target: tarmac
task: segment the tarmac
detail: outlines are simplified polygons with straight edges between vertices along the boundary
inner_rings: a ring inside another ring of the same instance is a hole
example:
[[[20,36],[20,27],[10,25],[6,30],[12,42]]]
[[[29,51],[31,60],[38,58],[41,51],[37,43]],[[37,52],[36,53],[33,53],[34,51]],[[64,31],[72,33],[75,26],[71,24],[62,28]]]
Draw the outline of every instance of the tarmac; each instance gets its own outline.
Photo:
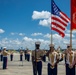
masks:
[[[0,61],[0,75],[33,75],[33,72],[31,58],[29,63],[27,60],[24,60],[24,55],[23,57],[23,61],[19,61],[19,54],[15,54],[14,56],[14,60],[12,61],[10,61],[10,56],[8,56],[8,66],[6,70],[3,70],[2,68],[3,62]],[[58,66],[58,75],[65,75],[65,66],[64,61],[63,61],[59,63]],[[42,75],[47,75],[47,65],[48,61],[44,62],[43,61]]]

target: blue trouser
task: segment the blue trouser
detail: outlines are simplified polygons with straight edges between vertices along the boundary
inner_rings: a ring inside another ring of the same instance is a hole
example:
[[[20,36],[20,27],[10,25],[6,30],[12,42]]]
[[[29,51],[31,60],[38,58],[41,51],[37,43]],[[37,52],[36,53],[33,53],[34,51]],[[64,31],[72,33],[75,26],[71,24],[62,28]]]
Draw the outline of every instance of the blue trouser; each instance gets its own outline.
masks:
[[[10,55],[10,60],[13,61],[13,55]]]
[[[7,57],[3,57],[3,69],[6,69],[7,67]]]
[[[43,61],[46,62],[46,55],[43,56]]]
[[[30,54],[27,54],[27,61],[30,61]]]
[[[68,64],[66,64],[66,75],[75,75],[75,65],[74,67],[70,69]]]
[[[3,55],[1,53],[1,61],[3,61]]]
[[[26,54],[26,61],[28,57],[28,54]]]
[[[25,55],[25,61],[26,59],[26,53]]]
[[[51,69],[50,65],[51,66],[49,62],[48,65],[48,75],[57,75],[57,64],[54,69]]]
[[[42,75],[42,61],[38,61],[40,62],[36,62],[36,66],[35,67],[35,62],[33,62],[34,66],[33,64],[33,75],[37,75],[38,72],[38,75]]]
[[[20,61],[24,60],[23,59],[23,57],[22,59],[23,55],[20,55]]]

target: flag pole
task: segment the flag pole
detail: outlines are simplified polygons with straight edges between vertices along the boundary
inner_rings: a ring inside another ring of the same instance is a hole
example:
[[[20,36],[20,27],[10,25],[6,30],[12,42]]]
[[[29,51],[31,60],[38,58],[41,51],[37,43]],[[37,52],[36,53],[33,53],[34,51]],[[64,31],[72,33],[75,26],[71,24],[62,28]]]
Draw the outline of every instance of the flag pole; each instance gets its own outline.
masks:
[[[50,33],[51,37],[51,45],[53,41],[52,39],[53,37],[52,32],[52,28],[51,31],[51,35]]]
[[[72,22],[72,0],[70,0],[70,6],[71,10],[70,11],[71,15],[71,19],[70,30],[70,44],[72,50],[72,28],[71,30]]]
[[[70,30],[70,44],[72,50],[72,30]]]
[[[50,33],[51,37],[51,45],[53,41],[52,29],[52,23],[51,26],[51,35]],[[51,11],[52,13],[52,0],[51,1]],[[51,13],[51,18],[52,18],[52,14]],[[51,19],[51,20],[52,20],[53,19]]]
[[[70,30],[70,44],[72,50],[72,30]]]

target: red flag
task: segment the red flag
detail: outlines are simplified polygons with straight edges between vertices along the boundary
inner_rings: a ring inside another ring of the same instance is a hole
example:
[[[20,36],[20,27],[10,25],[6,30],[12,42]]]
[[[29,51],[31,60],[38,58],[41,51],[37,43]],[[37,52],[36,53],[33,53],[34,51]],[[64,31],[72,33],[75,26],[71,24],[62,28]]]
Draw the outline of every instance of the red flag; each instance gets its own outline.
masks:
[[[76,30],[76,0],[71,0],[71,30]]]
[[[70,20],[65,13],[62,12],[55,3],[54,0],[52,0],[52,5],[51,3],[52,7],[51,9],[53,10],[51,10],[52,14],[51,19],[52,20],[51,23],[51,29],[56,31],[57,32],[63,37],[65,36],[65,32],[64,32],[66,28],[66,27],[70,21]]]

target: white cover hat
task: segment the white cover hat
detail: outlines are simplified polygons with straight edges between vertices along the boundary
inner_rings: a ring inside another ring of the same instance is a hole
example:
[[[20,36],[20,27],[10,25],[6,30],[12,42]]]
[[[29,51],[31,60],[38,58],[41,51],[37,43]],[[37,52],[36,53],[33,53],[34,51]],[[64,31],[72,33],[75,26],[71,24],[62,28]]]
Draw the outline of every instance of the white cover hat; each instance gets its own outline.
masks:
[[[3,47],[3,49],[6,49],[6,47]]]
[[[35,43],[36,45],[40,45],[42,43],[40,41],[36,41]]]
[[[49,44],[49,47],[54,47],[54,44]]]

